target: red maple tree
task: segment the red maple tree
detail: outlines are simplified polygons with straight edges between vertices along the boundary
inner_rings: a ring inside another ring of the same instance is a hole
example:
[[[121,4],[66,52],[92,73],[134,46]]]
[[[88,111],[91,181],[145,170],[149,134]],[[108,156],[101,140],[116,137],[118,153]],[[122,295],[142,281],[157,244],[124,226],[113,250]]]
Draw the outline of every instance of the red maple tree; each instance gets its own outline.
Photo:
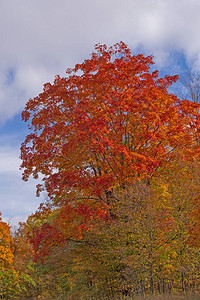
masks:
[[[45,189],[56,207],[62,207],[61,211],[70,211],[78,217],[85,215],[87,220],[84,224],[100,216],[104,218],[109,207],[109,199],[105,200],[103,195],[108,193],[114,187],[124,187],[138,180],[147,180],[172,161],[178,148],[180,155],[194,159],[199,153],[199,147],[197,141],[199,137],[199,117],[198,112],[199,104],[186,100],[180,101],[175,95],[168,93],[168,87],[177,80],[179,76],[167,76],[160,78],[157,71],[150,72],[154,57],[140,54],[132,55],[130,50],[122,41],[109,48],[105,45],[96,45],[91,57],[72,69],[67,69],[67,77],[56,76],[53,84],[47,82],[44,86],[44,91],[36,97],[28,101],[22,115],[24,121],[30,121],[31,132],[22,144],[21,149],[22,169],[24,169],[23,179],[27,180],[32,174],[35,179],[42,173],[43,185],[39,184],[37,188],[38,193]],[[80,231],[80,222],[76,229]]]

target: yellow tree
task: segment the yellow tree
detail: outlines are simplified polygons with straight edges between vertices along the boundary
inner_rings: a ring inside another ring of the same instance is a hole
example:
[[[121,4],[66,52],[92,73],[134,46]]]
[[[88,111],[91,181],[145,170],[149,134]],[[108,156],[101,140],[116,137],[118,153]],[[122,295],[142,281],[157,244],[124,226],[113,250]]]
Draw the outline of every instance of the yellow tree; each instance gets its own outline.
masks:
[[[9,268],[13,263],[14,256],[13,252],[14,248],[14,244],[13,239],[10,233],[10,228],[7,223],[3,222],[1,216],[0,218],[0,270],[4,270],[5,268]]]

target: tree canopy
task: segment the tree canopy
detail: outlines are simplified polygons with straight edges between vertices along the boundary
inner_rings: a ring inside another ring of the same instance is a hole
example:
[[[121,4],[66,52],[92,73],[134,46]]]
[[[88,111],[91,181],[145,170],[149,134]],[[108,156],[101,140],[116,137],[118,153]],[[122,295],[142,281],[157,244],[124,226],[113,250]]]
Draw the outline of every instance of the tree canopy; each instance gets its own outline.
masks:
[[[81,64],[77,64],[74,69],[67,69],[67,77],[56,76],[53,84],[48,83],[44,84],[44,91],[36,97],[28,101],[22,115],[24,121],[30,121],[30,128],[32,132],[27,136],[21,148],[22,167],[24,171],[22,179],[27,180],[31,174],[36,178],[42,173],[45,188],[48,192],[50,197],[56,198],[58,202],[67,199],[66,195],[72,191],[83,192],[89,195],[98,195],[102,192],[114,186],[123,186],[139,179],[151,177],[158,168],[164,167],[173,157],[177,148],[181,149],[184,155],[193,158],[199,154],[199,148],[195,140],[199,138],[199,118],[197,112],[198,103],[186,100],[180,101],[175,95],[168,93],[167,88],[178,79],[178,76],[167,76],[160,78],[157,71],[150,71],[153,61],[153,56],[132,55],[130,49],[122,42],[121,42],[109,48],[104,45],[96,45],[95,50],[90,57]],[[38,193],[43,189],[38,185]]]

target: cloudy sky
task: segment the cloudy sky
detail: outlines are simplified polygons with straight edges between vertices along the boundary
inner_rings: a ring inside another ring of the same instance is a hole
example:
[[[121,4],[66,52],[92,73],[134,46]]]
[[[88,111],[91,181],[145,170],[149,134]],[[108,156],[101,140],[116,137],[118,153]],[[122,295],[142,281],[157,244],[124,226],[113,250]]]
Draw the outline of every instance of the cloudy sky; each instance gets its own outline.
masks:
[[[21,120],[21,113],[27,100],[35,96],[42,91],[43,84],[48,81],[52,82],[56,74],[64,75],[66,68],[71,67],[88,57],[96,43],[104,43],[111,45],[122,40],[131,48],[133,53],[142,52],[146,55],[154,54],[156,66],[161,72],[169,74],[183,74],[187,68],[199,69],[200,65],[200,20],[199,16],[200,6],[200,0],[80,0],[1,0],[0,19],[0,35],[1,39],[0,54],[0,210],[4,218],[16,221],[23,220],[36,209],[45,196],[38,199],[35,195],[35,181],[23,182],[21,177],[19,153],[20,145],[28,132],[27,127]]]

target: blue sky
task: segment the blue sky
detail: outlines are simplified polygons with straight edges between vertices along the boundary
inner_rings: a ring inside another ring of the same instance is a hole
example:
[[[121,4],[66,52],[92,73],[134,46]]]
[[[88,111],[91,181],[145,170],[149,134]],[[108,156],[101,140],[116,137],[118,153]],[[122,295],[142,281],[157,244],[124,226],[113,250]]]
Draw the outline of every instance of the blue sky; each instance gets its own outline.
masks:
[[[168,74],[184,74],[188,68],[200,69],[200,20],[199,16],[200,6],[200,0],[80,0],[16,0],[1,0],[0,19],[0,34],[1,38],[0,57],[0,210],[4,219],[15,223],[20,220],[25,220],[28,215],[35,211],[39,204],[46,197],[45,193],[38,199],[35,195],[35,181],[23,182],[21,177],[19,153],[20,145],[28,132],[27,126],[21,120],[21,113],[27,100],[41,93],[44,82],[53,81],[55,74],[64,75],[67,67],[72,67],[77,63],[81,63],[93,50],[94,45],[99,42],[111,45],[122,40],[131,48],[133,53],[142,52],[146,55],[155,55],[155,67],[159,70],[161,75]]]

